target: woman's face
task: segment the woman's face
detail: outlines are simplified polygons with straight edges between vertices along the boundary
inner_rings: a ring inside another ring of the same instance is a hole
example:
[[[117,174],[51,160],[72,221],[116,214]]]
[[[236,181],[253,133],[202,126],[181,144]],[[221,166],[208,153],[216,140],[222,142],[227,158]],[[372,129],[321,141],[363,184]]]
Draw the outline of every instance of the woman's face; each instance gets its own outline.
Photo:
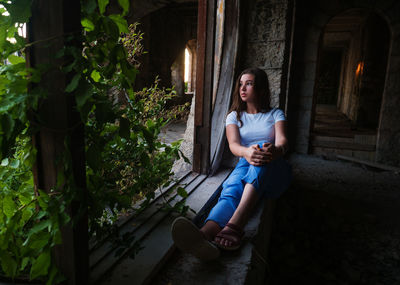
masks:
[[[254,85],[254,77],[256,77],[252,74],[243,74],[240,79],[239,88],[239,95],[243,102],[250,103],[254,103],[256,100],[256,95]]]

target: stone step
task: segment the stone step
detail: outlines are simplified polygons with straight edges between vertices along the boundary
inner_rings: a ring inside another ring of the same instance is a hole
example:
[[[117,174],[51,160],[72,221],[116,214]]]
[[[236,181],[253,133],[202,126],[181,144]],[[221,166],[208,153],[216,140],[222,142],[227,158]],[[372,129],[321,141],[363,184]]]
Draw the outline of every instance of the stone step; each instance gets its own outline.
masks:
[[[356,135],[352,138],[346,137],[316,136],[312,136],[311,145],[314,148],[321,148],[340,149],[344,149],[358,151],[375,151],[376,147],[375,141],[377,136],[360,135]]]

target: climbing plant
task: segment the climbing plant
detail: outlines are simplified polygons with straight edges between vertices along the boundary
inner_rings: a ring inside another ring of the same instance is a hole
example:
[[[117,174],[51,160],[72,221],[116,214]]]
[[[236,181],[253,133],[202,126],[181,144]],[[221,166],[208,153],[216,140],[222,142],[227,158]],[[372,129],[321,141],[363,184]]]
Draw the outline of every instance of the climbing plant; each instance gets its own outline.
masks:
[[[111,211],[115,220],[120,211],[131,206],[133,201],[139,197],[149,200],[153,198],[155,189],[170,183],[172,174],[171,169],[173,161],[180,156],[179,143],[165,145],[158,140],[158,135],[167,118],[154,117],[152,112],[162,109],[169,97],[173,96],[173,90],[160,89],[157,84],[147,89],[147,95],[162,94],[162,100],[155,101],[152,109],[146,107],[146,97],[135,93],[132,87],[138,70],[126,50],[121,36],[130,32],[124,16],[128,13],[130,0],[118,0],[122,12],[118,14],[105,13],[110,0],[87,0],[81,2],[81,19],[82,31],[64,36],[65,45],[55,57],[72,59],[55,68],[73,75],[64,92],[73,98],[85,129],[86,177],[89,196],[88,205],[90,233],[95,236],[103,234],[111,222],[104,223],[104,215]],[[62,243],[60,229],[75,218],[67,215],[65,210],[77,192],[72,173],[72,162],[67,150],[57,161],[63,165],[58,174],[57,185],[48,193],[35,187],[32,171],[36,156],[36,151],[32,143],[32,138],[40,127],[40,116],[37,112],[40,102],[45,99],[46,92],[33,84],[41,81],[41,75],[48,67],[27,68],[25,61],[25,48],[37,44],[28,42],[17,32],[31,17],[31,0],[0,0],[0,193],[0,267],[4,274],[12,278],[25,275],[32,279],[40,279],[49,284],[59,283],[63,278],[56,266],[51,253],[55,245]],[[66,144],[71,139],[66,135]],[[72,43],[83,43],[78,47]],[[123,94],[123,100],[116,94]],[[187,194],[180,190],[182,197]]]

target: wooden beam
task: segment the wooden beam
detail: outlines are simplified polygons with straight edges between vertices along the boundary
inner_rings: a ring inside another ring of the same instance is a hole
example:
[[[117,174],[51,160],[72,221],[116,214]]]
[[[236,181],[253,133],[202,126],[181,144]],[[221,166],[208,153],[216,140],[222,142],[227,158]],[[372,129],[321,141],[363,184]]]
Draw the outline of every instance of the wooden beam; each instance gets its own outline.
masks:
[[[84,127],[76,110],[74,96],[64,94],[65,87],[74,74],[65,74],[60,71],[61,62],[68,62],[68,58],[56,59],[55,55],[64,45],[72,43],[66,43],[64,36],[73,33],[79,35],[81,31],[80,16],[80,0],[63,1],[59,0],[36,0],[32,6],[32,16],[28,28],[28,40],[32,42],[43,41],[43,43],[33,45],[27,52],[27,60],[30,66],[49,65],[50,69],[42,76],[39,87],[47,93],[46,99],[42,100],[37,115],[41,119],[32,121],[37,125],[40,121],[39,131],[34,138],[37,150],[37,161],[34,171],[35,187],[47,191],[55,188],[59,171],[64,171],[64,166],[59,160],[67,150],[71,155],[72,161],[72,176],[77,193],[76,198],[67,210],[69,215],[76,218],[79,209],[87,209],[86,200],[87,193],[86,188],[84,139]],[[62,229],[63,243],[55,249],[54,254],[57,265],[60,270],[67,278],[66,284],[88,284],[88,237],[87,214],[85,210],[84,213],[80,212],[80,219],[74,219],[74,223]],[[75,42],[71,45],[80,46],[80,42]],[[69,143],[65,144],[67,135],[69,136]]]
[[[210,156],[209,158],[210,148],[211,111],[213,83],[213,63],[215,35],[215,26],[216,0],[199,0],[198,7],[198,24],[197,37],[198,41],[197,54],[196,79],[195,106],[195,115],[194,120],[195,124],[194,133],[194,146],[193,171],[205,174],[209,172]]]

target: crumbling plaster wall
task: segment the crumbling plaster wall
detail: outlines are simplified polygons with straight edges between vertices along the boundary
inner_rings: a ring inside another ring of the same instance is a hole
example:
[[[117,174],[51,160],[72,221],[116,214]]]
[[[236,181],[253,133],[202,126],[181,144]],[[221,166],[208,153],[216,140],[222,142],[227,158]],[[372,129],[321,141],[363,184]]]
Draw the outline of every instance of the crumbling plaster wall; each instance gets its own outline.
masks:
[[[310,127],[312,122],[313,102],[313,93],[319,46],[321,34],[325,26],[331,18],[350,9],[361,8],[371,9],[386,20],[391,30],[391,47],[389,55],[386,83],[381,107],[376,156],[376,161],[394,165],[400,165],[400,125],[398,121],[400,114],[400,70],[400,2],[393,0],[370,1],[352,0],[354,1],[309,0],[297,2],[296,11],[296,22],[294,38],[293,61],[293,70],[289,92],[289,119],[291,120],[289,132],[293,148],[299,153],[308,153],[310,134]]]

